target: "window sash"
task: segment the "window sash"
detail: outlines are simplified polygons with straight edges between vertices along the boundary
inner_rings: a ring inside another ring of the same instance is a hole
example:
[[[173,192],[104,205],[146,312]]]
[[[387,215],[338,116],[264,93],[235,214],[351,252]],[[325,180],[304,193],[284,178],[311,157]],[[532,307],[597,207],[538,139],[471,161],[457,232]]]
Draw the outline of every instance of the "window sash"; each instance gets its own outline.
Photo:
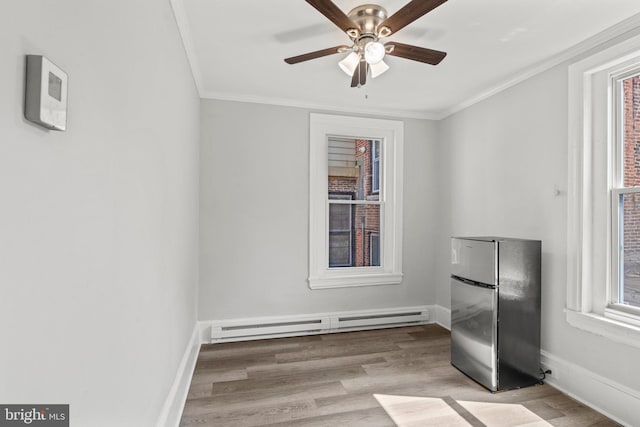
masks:
[[[640,186],[631,186],[625,187],[625,156],[626,152],[625,141],[625,106],[624,81],[640,74],[640,63],[631,63],[614,71],[609,74],[609,86],[611,95],[609,109],[611,129],[610,134],[609,160],[610,194],[610,224],[611,228],[610,237],[610,252],[611,256],[607,303],[603,315],[615,320],[630,323],[640,327],[640,308],[624,303],[625,298],[624,294],[626,285],[625,262],[626,255],[624,237],[625,233],[624,210],[625,195],[640,195]]]
[[[353,265],[357,257],[353,254],[358,244],[357,239],[357,234],[354,232],[357,225],[353,223],[360,218],[354,210],[358,206],[379,206],[377,217],[377,230],[376,235],[379,236],[384,233],[382,226],[383,222],[382,219],[384,212],[383,202],[375,201],[329,199],[327,202],[327,209],[330,213],[332,205],[345,206],[349,206],[349,230],[333,228],[331,226],[331,216],[329,215],[327,219],[329,223],[327,227],[329,239],[331,239],[332,234],[350,232],[351,256],[349,263],[339,264],[331,262],[331,251],[329,245],[327,245],[327,254],[328,266],[331,270],[338,268],[370,270],[379,270],[382,266],[380,255],[383,249],[378,248],[378,260],[376,264],[371,264],[371,253],[370,242],[364,232],[360,237],[361,241],[360,244],[365,248],[369,245],[369,265]],[[361,215],[367,216],[367,212],[361,212]],[[365,262],[366,257],[362,256],[362,262]]]

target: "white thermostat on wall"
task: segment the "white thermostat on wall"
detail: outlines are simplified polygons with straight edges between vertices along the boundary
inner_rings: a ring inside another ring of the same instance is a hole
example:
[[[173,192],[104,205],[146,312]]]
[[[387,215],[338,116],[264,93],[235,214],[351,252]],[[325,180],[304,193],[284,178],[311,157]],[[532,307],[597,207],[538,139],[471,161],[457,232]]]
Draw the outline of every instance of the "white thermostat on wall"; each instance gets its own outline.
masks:
[[[67,88],[68,80],[66,73],[42,55],[26,55],[25,107],[25,119],[51,130],[65,131],[67,115]]]

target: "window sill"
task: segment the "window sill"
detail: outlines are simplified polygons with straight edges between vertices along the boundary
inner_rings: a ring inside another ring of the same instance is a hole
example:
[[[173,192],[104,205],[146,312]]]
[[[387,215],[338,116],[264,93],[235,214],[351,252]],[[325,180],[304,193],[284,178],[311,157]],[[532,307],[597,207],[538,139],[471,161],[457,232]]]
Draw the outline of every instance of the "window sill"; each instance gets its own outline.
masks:
[[[593,313],[578,312],[573,310],[565,309],[566,318],[568,323],[572,326],[577,328],[609,339],[613,341],[640,348],[640,327],[609,318]]]
[[[324,289],[350,287],[377,286],[380,285],[393,285],[400,284],[403,276],[402,273],[383,273],[379,274],[365,274],[318,277],[309,277],[308,281],[310,289]]]
[[[620,304],[613,304],[609,308],[605,308],[604,312],[604,316],[610,319],[636,327],[640,328],[640,316],[638,313],[638,309],[627,306]]]

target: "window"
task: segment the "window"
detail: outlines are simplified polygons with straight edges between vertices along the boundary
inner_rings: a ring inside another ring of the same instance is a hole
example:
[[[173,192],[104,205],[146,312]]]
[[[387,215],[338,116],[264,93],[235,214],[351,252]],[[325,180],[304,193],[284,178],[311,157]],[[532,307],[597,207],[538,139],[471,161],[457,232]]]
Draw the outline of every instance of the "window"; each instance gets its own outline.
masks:
[[[402,173],[403,123],[397,121],[315,114],[310,115],[310,189],[309,284],[312,289],[337,287],[396,284],[402,281],[401,262],[402,240]]]
[[[640,131],[640,36],[636,36],[573,64],[569,68],[569,165],[567,257],[567,321],[574,326],[640,348]]]

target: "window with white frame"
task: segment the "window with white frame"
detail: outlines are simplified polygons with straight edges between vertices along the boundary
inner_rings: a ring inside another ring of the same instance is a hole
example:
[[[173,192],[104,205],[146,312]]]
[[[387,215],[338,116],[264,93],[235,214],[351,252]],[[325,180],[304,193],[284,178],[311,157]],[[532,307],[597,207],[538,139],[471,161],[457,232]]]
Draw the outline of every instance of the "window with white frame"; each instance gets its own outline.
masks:
[[[403,123],[398,121],[320,114],[310,114],[310,185],[309,286],[313,289],[352,286],[399,284],[402,279],[402,178]]]
[[[575,63],[569,67],[569,132],[568,267],[567,320],[573,326],[605,336],[617,341],[640,347],[640,36],[636,36]]]

